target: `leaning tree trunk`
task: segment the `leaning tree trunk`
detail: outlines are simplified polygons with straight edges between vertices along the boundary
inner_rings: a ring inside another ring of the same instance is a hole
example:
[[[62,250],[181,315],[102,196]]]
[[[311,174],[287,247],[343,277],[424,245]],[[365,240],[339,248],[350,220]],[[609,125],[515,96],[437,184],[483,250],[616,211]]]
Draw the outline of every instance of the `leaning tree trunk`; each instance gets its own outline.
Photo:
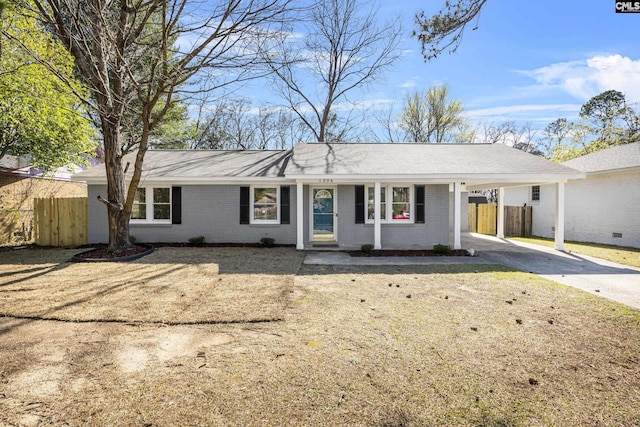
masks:
[[[129,232],[129,220],[131,213],[131,209],[125,209],[126,198],[124,172],[122,164],[121,143],[121,136],[119,124],[106,120],[102,120],[102,127],[105,151],[105,165],[107,177],[107,200],[100,200],[107,205],[108,217],[109,238],[108,251],[116,253],[121,252],[131,247]]]

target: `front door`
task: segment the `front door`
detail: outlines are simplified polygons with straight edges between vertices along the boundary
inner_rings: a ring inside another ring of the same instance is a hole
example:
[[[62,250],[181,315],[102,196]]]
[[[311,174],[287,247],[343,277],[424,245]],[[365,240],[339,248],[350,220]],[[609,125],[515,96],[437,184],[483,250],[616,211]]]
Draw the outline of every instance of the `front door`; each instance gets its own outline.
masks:
[[[312,189],[311,199],[312,203],[312,241],[336,241],[336,215],[335,211],[336,203],[335,199],[336,191],[335,187],[320,187]]]

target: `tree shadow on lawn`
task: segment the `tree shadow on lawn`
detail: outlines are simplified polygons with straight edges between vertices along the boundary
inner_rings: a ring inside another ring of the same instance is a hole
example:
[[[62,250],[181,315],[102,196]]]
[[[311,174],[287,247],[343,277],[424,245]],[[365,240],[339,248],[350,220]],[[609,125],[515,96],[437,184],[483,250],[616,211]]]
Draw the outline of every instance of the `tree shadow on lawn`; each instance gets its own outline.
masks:
[[[13,263],[7,262],[0,263],[0,316],[26,320],[48,320],[78,322],[94,322],[143,323],[172,325],[250,323],[277,321],[282,319],[289,300],[295,274],[302,263],[303,255],[288,248],[160,248],[155,253],[131,262],[73,263],[61,261],[61,251],[51,250],[51,257],[46,256],[48,251],[39,251],[36,257],[14,257]]]
[[[202,264],[217,264],[218,274],[256,274],[279,275],[295,274],[302,264],[305,254],[290,247],[257,248],[253,247],[161,247],[156,249],[154,253],[134,261],[139,264],[154,264],[177,263],[189,265]]]

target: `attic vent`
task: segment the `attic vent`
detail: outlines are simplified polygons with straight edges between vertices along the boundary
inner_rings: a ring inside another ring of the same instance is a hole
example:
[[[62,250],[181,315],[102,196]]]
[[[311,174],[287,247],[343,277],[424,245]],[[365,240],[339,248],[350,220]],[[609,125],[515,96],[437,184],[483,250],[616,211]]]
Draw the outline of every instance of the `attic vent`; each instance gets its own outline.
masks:
[[[617,232],[613,232],[612,235],[613,238],[621,238],[623,237],[622,233]]]

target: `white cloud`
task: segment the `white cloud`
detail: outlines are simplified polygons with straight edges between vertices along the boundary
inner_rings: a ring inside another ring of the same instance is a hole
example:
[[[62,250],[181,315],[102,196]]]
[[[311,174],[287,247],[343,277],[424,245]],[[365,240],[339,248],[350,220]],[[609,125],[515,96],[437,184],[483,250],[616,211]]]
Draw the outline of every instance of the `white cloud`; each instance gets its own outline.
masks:
[[[529,71],[521,71],[521,73],[534,79],[544,89],[554,88],[565,92],[585,102],[592,97],[607,90],[617,90],[623,92],[628,102],[640,102],[640,60],[636,60],[616,54],[614,55],[599,55],[583,60],[563,62],[550,65]]]
[[[488,119],[495,120],[507,120],[520,119],[529,117],[533,119],[537,113],[541,113],[548,114],[553,111],[560,113],[561,116],[566,116],[566,113],[575,113],[580,110],[581,105],[575,104],[534,104],[530,105],[521,105],[503,106],[471,110],[469,110],[465,113],[474,120],[484,120]]]
[[[418,82],[420,78],[417,76],[415,76],[408,79],[403,83],[399,86],[402,88],[410,89],[416,87]]]
[[[348,111],[359,110],[363,111],[378,110],[382,109],[385,107],[394,103],[394,100],[390,99],[380,98],[378,99],[366,99],[353,102],[342,102],[334,104],[333,111]]]

